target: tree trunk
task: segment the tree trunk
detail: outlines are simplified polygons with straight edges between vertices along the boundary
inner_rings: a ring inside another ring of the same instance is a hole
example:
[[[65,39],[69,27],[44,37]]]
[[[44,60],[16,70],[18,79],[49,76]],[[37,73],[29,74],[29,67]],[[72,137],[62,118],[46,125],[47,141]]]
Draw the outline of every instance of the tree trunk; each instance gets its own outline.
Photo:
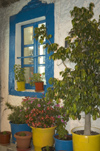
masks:
[[[91,133],[91,118],[90,113],[87,114],[85,114],[85,122],[84,131],[84,135],[91,135],[90,131]]]

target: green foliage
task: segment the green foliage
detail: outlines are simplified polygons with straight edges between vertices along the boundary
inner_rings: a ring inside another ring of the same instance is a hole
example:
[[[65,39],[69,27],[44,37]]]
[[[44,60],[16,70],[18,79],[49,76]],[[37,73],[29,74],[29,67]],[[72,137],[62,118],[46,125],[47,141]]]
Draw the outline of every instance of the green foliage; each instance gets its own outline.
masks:
[[[14,66],[15,80],[19,81],[17,82],[25,81],[25,69],[20,67],[22,66],[18,64],[15,64]]]
[[[18,135],[21,136],[26,136],[26,133],[22,132]]]
[[[25,117],[26,113],[25,112],[25,108],[24,107],[20,105],[21,106],[16,106],[12,105],[8,102],[7,101],[5,105],[8,107],[6,108],[11,110],[11,112],[8,116],[8,120],[15,124],[25,124]]]
[[[61,77],[62,75],[62,80],[55,79],[50,79],[49,81],[53,86],[53,88],[48,88],[48,91],[46,95],[46,99],[49,100],[54,99],[58,103],[60,98],[62,101],[63,99],[64,107],[68,116],[73,119],[79,119],[81,118],[80,114],[83,110],[87,116],[88,113],[91,114],[94,120],[100,117],[100,108],[99,110],[100,104],[100,15],[98,21],[95,19],[93,19],[94,12],[93,11],[94,4],[90,3],[88,8],[83,7],[79,8],[75,6],[73,10],[69,13],[71,13],[72,21],[72,28],[69,33],[69,37],[68,35],[65,40],[67,40],[69,46],[65,49],[64,47],[59,47],[59,45],[54,43],[54,44],[49,43],[49,45],[47,44],[49,54],[52,50],[54,52],[50,57],[50,59],[56,60],[57,59],[61,59],[65,67],[65,70],[60,72]],[[67,67],[65,63],[66,58],[67,59],[71,62],[75,63],[75,69],[73,70]],[[44,35],[46,34],[45,32]]]
[[[55,102],[53,101],[46,101],[45,98],[40,99],[36,98],[25,97],[22,102],[23,105],[26,109],[26,114],[28,114],[24,117],[26,117],[26,122],[29,126],[41,128],[45,128],[57,126],[58,127],[60,125],[65,126],[68,119],[67,120],[65,111],[62,106],[61,106]]]
[[[7,132],[5,131],[3,131],[3,135],[7,135]]]
[[[45,77],[45,73],[39,74],[41,73],[32,73],[32,74],[30,78],[30,85],[33,86],[35,85],[35,82],[39,82],[43,81],[43,80]]]

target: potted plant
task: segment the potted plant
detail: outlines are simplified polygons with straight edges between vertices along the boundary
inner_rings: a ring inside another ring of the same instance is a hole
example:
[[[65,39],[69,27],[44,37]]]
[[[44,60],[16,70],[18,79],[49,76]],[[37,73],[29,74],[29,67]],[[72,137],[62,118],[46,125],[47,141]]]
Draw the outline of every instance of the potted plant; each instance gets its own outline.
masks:
[[[91,127],[91,116],[94,120],[100,117],[100,108],[99,110],[100,102],[100,82],[99,78],[100,74],[100,42],[99,44],[100,38],[100,27],[99,29],[100,21],[100,17],[98,21],[92,18],[94,13],[93,10],[94,4],[90,3],[88,8],[82,7],[83,8],[74,7],[74,8],[71,12],[71,16],[73,17],[72,22],[72,28],[69,33],[70,34],[66,38],[68,44],[67,48],[61,47],[57,44],[56,43],[52,44],[45,44],[48,48],[48,52],[54,51],[55,53],[50,56],[53,60],[60,59],[65,67],[64,71],[59,72],[62,77],[62,79],[61,80],[54,78],[55,79],[50,79],[50,84],[53,84],[53,90],[52,92],[52,87],[48,89],[48,91],[46,95],[47,99],[53,99],[57,101],[59,100],[57,99],[62,99],[63,101],[64,107],[68,116],[73,119],[81,119],[81,112],[85,112],[85,121],[84,128],[77,128],[72,130],[73,140],[73,150],[76,151],[83,151],[81,150],[90,151],[99,151],[100,149],[99,141],[100,135],[100,129],[92,128]],[[66,65],[67,60],[68,60],[73,63],[74,67],[74,69],[70,68]],[[97,131],[96,135],[92,135],[92,131]],[[77,131],[84,133],[80,135],[76,133],[78,132]],[[38,27],[36,30],[39,33]],[[49,38],[48,36],[45,37]]]
[[[21,131],[14,134],[15,139],[16,137],[17,146],[17,150],[21,150],[20,149],[25,151],[26,150],[30,148],[31,141],[32,135],[32,133],[27,131]]]
[[[46,147],[42,147],[41,150],[42,151],[55,151],[55,148],[51,146],[44,146]]]
[[[25,89],[25,69],[20,66],[22,65],[16,64],[14,66],[15,79],[17,82],[17,91],[24,91]]]
[[[25,107],[24,109],[23,105],[17,106],[12,105],[8,102],[6,102],[7,109],[10,109],[11,111],[12,112],[8,115],[8,119],[10,122],[12,137],[12,142],[15,143],[16,139],[14,136],[14,135],[16,132],[25,131],[31,131],[31,128],[26,124],[25,119],[25,114],[26,116],[25,111]]]
[[[45,98],[40,99],[36,98],[32,98],[28,97],[24,99],[23,100],[22,104],[26,107],[26,111],[27,115],[25,116],[26,118],[26,123],[32,128],[33,134],[32,132],[33,140],[33,144],[35,151],[41,151],[41,148],[47,146],[53,146],[54,142],[53,136],[55,133],[55,128],[59,126],[61,123],[65,123],[67,120],[65,122],[66,113],[65,113],[61,115],[59,111],[64,109],[55,102],[46,101]]]
[[[10,142],[11,132],[9,131],[4,131],[0,132],[0,144],[3,145],[8,145]]]
[[[32,73],[32,74],[30,78],[30,85],[33,86],[35,85],[35,90],[36,92],[40,92],[44,90],[44,84],[43,79],[44,77],[44,73],[40,74],[41,73]]]
[[[66,124],[64,123],[65,124],[61,124],[57,126],[57,134],[54,135],[55,145],[55,150],[58,151],[58,150],[67,151],[68,150],[69,151],[73,151],[73,148],[72,135],[67,133],[69,132],[66,130]]]

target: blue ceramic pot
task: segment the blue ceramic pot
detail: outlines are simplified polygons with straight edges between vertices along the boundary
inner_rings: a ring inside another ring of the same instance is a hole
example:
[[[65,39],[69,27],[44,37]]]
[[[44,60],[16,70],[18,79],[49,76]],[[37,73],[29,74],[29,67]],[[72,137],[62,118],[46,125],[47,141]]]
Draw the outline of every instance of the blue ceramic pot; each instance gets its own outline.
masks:
[[[59,135],[57,134],[54,135],[55,145],[55,150],[58,151],[73,151],[73,147],[72,140],[60,140],[55,137],[55,136]]]
[[[16,124],[9,122],[11,127],[12,137],[12,143],[15,143],[16,139],[14,136],[15,133],[18,132],[23,131],[27,131],[31,132],[31,128],[26,124]]]

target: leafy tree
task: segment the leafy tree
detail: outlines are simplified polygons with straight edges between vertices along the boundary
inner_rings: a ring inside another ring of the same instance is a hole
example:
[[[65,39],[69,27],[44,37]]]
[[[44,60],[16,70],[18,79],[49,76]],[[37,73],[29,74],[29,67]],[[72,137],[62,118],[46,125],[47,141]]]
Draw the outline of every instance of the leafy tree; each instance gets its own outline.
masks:
[[[41,29],[37,28],[36,29],[36,35],[39,35],[38,36],[34,38],[38,38],[40,35],[40,42],[44,43],[43,42],[44,36],[48,41],[45,47],[48,47],[48,53],[53,52],[54,52],[50,57],[50,59],[57,60],[55,59],[60,59],[64,65],[65,67],[64,71],[61,71],[60,74],[62,76],[62,80],[59,80],[55,78],[54,79],[50,78],[49,82],[54,85],[53,86],[53,90],[52,92],[52,87],[49,87],[45,98],[49,100],[52,99],[56,100],[59,104],[59,100],[62,99],[67,114],[70,118],[75,119],[81,119],[81,112],[85,112],[85,119],[84,134],[86,135],[90,135],[91,133],[91,115],[93,119],[94,120],[100,117],[100,63],[100,15],[98,21],[95,19],[93,19],[94,11],[93,13],[94,4],[90,3],[88,8],[83,7],[81,8],[75,6],[71,12],[70,12],[72,19],[72,28],[69,33],[70,34],[66,38],[68,44],[67,48],[61,47],[57,44],[55,43],[51,44],[50,41],[51,35],[47,36],[46,29],[47,28],[42,25]],[[67,67],[66,63],[65,62],[67,58],[70,62],[75,62],[75,67],[73,71],[72,69]]]

